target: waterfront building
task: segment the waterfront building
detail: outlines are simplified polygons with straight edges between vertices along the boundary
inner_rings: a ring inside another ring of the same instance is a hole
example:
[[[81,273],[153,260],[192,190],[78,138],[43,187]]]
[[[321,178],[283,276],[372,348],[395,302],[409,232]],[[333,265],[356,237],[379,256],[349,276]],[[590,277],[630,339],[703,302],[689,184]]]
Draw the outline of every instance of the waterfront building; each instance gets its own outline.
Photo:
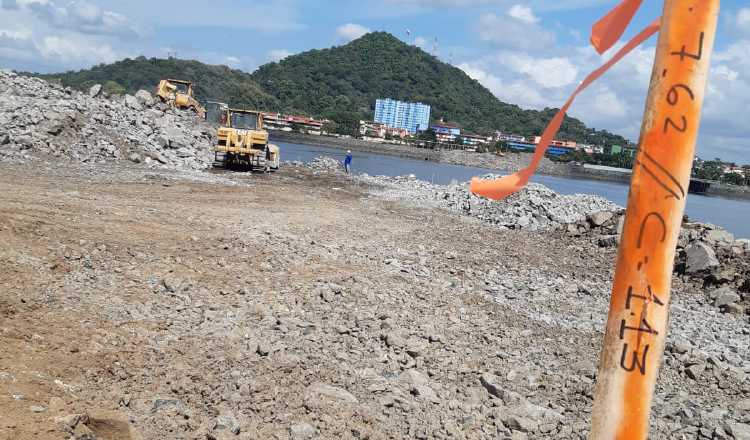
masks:
[[[285,115],[278,113],[263,113],[264,123],[264,127],[269,130],[294,131],[307,134],[320,135],[322,131],[322,127],[328,121],[322,120],[318,120],[304,116],[290,115]]]
[[[461,134],[461,129],[454,125],[444,122],[440,122],[429,127],[435,133],[436,137],[436,141],[440,143],[453,143]]]
[[[504,133],[500,131],[495,131],[494,141],[515,142],[527,142],[526,137],[520,135],[509,133]]]
[[[480,145],[484,145],[488,144],[492,141],[492,137],[483,136],[474,134],[465,133],[462,137],[464,145],[475,147]]]
[[[360,135],[364,138],[373,138],[384,139],[388,137],[404,139],[409,136],[408,130],[401,128],[393,128],[382,123],[360,120]]]
[[[549,145],[551,146],[569,148],[574,149],[578,149],[577,142],[573,141],[568,141],[552,140]],[[536,136],[534,139],[534,144],[539,144],[541,141],[541,136]]]
[[[413,134],[419,131],[423,131],[427,129],[429,125],[431,106],[420,103],[399,101],[388,98],[386,99],[378,99],[376,102],[374,122],[384,124],[391,128],[397,128],[404,129]]]

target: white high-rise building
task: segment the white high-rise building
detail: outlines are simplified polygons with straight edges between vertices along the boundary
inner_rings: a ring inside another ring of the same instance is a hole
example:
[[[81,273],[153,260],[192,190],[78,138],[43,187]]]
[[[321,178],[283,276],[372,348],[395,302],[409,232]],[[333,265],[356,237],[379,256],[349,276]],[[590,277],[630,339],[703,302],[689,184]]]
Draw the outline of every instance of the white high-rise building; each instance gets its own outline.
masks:
[[[405,129],[412,133],[419,131],[427,130],[429,126],[431,107],[422,103],[406,102],[389,99],[378,99],[376,102],[374,121],[380,123],[384,124],[392,128],[400,128]]]

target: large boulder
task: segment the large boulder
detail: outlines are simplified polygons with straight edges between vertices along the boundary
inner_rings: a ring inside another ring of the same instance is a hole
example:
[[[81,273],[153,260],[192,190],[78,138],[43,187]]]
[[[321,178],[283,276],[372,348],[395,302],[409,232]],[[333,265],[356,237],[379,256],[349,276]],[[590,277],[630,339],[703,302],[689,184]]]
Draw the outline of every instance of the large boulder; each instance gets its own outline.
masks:
[[[316,383],[307,388],[308,394],[312,399],[321,398],[343,403],[359,403],[356,397],[344,389],[326,384]]]
[[[131,95],[127,94],[126,94],[124,98],[124,102],[127,107],[129,107],[134,110],[141,110],[144,108],[143,107],[140,101],[135,97]]]
[[[720,265],[720,264],[713,249],[702,241],[691,245],[686,250],[687,261],[686,264],[686,272],[689,274],[693,274],[709,270]]]
[[[750,424],[740,423],[729,423],[728,426],[730,433],[735,440],[750,440]]]
[[[748,251],[750,251],[750,239],[739,239],[735,241],[735,246],[736,246],[747,252]]]
[[[735,239],[734,235],[727,231],[722,229],[715,229],[707,231],[705,241],[712,245],[716,245],[727,246],[732,245]]]
[[[144,90],[139,90],[136,94],[135,96],[141,104],[147,107],[150,107],[154,105],[154,99],[150,93],[148,91]]]
[[[483,373],[480,378],[480,382],[485,389],[486,389],[488,393],[496,397],[502,398],[503,394],[503,389],[502,380],[497,376],[493,374],[489,373]]]
[[[102,90],[102,85],[100,84],[94,84],[89,90],[89,96],[93,98],[97,97],[101,94]]]
[[[591,225],[597,227],[601,226],[608,222],[614,217],[614,213],[610,211],[602,211],[600,212],[593,213],[588,216],[588,220]]]
[[[738,302],[742,299],[737,292],[733,289],[729,287],[723,287],[712,292],[710,295],[714,300],[714,306],[719,307],[724,307],[729,306]]]

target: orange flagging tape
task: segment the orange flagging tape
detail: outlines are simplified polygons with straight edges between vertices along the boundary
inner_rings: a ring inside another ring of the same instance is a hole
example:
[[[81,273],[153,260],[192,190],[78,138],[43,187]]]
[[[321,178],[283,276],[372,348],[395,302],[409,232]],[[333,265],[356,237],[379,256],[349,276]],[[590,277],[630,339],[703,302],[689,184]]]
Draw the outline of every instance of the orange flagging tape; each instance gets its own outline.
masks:
[[[605,64],[587,76],[577,88],[547,126],[536,149],[531,162],[529,166],[513,174],[493,180],[472,179],[470,189],[472,193],[496,200],[502,199],[522,189],[528,182],[530,178],[535,172],[550,143],[559,130],[565,115],[577,96],[590,85],[599,78],[631,51],[660,30],[660,17],[653,22],[632,39],[622,48]],[[592,33],[592,43],[598,51],[604,51],[611,47],[622,34],[640,5],[641,0],[626,0],[621,3],[594,26]]]
[[[596,49],[599,54],[602,54],[613,46],[619,40],[635,14],[641,5],[641,0],[625,0],[617,6],[600,20],[592,27],[591,42],[592,46]]]

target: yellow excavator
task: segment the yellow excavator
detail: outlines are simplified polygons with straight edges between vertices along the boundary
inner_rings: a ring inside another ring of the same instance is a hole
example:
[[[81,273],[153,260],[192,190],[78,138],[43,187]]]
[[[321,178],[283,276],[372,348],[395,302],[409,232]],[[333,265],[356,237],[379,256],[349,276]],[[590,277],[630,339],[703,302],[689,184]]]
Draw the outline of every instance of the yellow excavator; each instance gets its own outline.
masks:
[[[228,108],[217,133],[217,144],[214,150],[215,154],[214,167],[261,169],[265,172],[278,170],[280,165],[280,150],[277,145],[269,144],[269,134],[263,127],[263,114],[258,111]]]
[[[172,79],[160,80],[157,90],[157,96],[164,102],[175,108],[190,109],[196,112],[199,118],[205,119],[206,115],[206,109],[193,97],[193,83],[189,81]]]

